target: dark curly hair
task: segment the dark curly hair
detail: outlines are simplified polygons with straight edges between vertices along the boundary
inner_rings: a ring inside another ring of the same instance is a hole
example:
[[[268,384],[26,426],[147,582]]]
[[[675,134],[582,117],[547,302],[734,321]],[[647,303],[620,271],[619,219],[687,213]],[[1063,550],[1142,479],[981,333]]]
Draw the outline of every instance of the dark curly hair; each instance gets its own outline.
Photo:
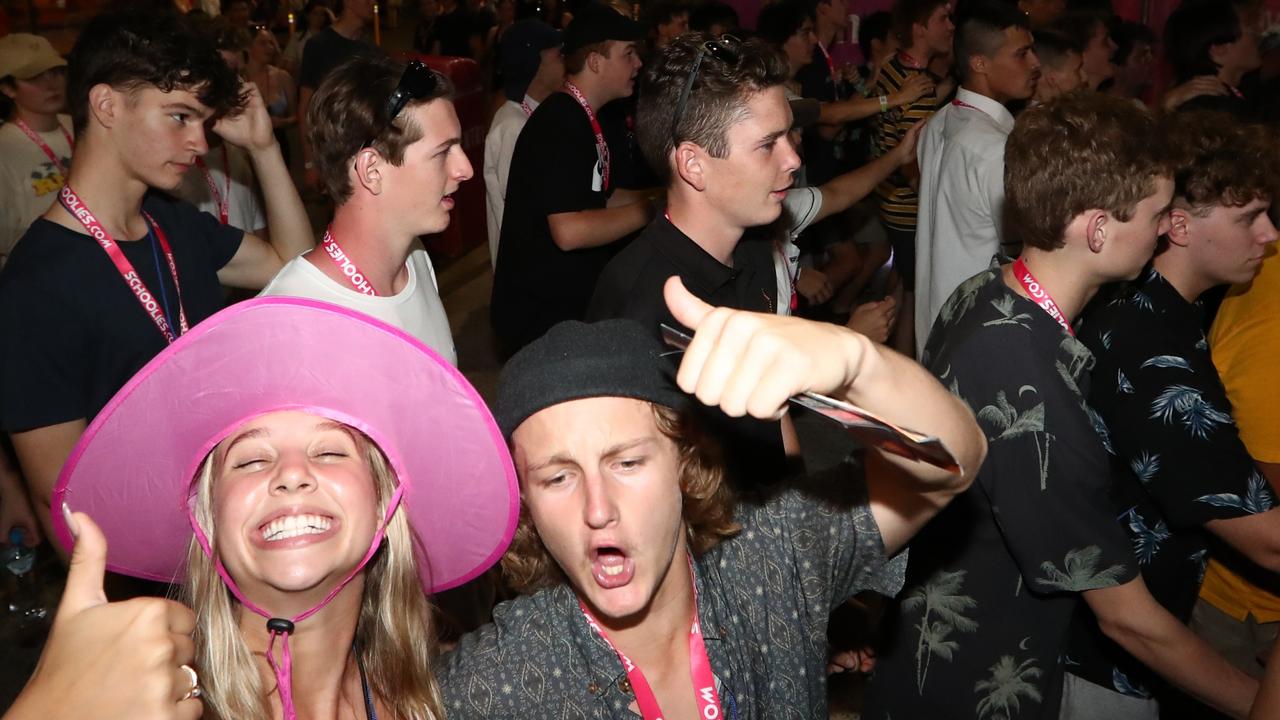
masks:
[[[693,142],[714,157],[722,158],[728,155],[727,130],[746,116],[748,99],[759,91],[785,83],[789,74],[788,64],[782,54],[759,40],[747,40],[737,47],[738,61],[731,65],[707,54],[703,58],[677,127],[673,129],[674,112],[697,57],[710,36],[702,33],[689,33],[673,41],[645,68],[636,113],[637,139],[646,161],[665,183],[671,177],[670,156],[675,146],[675,139]]]
[[[247,101],[247,95],[234,71],[227,66],[218,52],[212,37],[175,12],[130,9],[100,14],[86,24],[68,58],[68,100],[76,134],[81,135],[88,123],[90,89],[102,83],[125,91],[152,85],[165,93],[179,89],[193,92],[201,103],[211,109],[213,119],[241,112]]]
[[[651,405],[656,425],[660,432],[675,443],[679,459],[680,486],[683,498],[682,515],[686,526],[688,547],[696,558],[739,531],[740,527],[734,520],[736,501],[726,482],[718,446],[699,427],[691,411],[680,412],[660,405]],[[515,591],[526,594],[567,582],[566,576],[543,543],[523,502],[520,517],[512,543],[501,561],[504,577]]]
[[[1184,111],[1167,115],[1162,123],[1172,162],[1175,203],[1195,213],[1206,212],[1214,206],[1240,207],[1256,200],[1272,200],[1280,187],[1280,151],[1274,130],[1261,125],[1244,124],[1227,113],[1205,111]]]
[[[1157,178],[1169,175],[1167,154],[1155,121],[1148,112],[1126,100],[1091,91],[1070,93],[1023,112],[1018,118],[1006,144],[1004,179],[1006,190],[1006,224],[1025,245],[1045,250],[1063,247],[1066,228],[1076,216],[1093,208],[1106,210],[1122,222],[1132,219],[1138,203],[1155,192]]]

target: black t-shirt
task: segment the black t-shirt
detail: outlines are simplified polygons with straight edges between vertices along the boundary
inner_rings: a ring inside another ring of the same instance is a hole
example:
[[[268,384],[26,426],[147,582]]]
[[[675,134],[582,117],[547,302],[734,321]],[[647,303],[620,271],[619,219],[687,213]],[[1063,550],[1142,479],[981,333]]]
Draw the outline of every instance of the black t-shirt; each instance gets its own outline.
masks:
[[[482,26],[481,18],[460,4],[454,11],[437,15],[426,46],[428,51],[435,42],[440,42],[440,55],[472,58],[471,38],[487,30],[488,26]]]
[[[553,243],[547,215],[605,208],[608,196],[602,185],[595,136],[583,108],[568,94],[557,91],[539,105],[519,135],[512,157],[500,241],[502,250],[495,271],[491,313],[494,328],[505,352],[514,352],[546,332],[552,325],[564,320],[582,320],[601,271],[622,245],[621,241],[598,247],[564,251]],[[620,130],[602,117],[602,127],[612,158]],[[611,161],[610,190],[614,186]]]
[[[330,72],[344,62],[362,53],[373,53],[380,52],[377,48],[362,41],[349,39],[336,32],[331,26],[316,34],[305,46],[299,74],[299,86],[317,89]]]
[[[168,344],[102,248],[90,236],[38,218],[16,245],[0,277],[0,337],[4,337],[0,358],[0,427],[9,432],[18,432],[84,418],[90,420],[137,371]],[[143,208],[163,230],[173,251],[181,286],[181,300],[190,327],[219,310],[223,306],[222,291],[216,274],[238,251],[244,234],[185,202],[152,192],[144,199]],[[118,244],[154,297],[166,297],[177,326],[177,293],[164,258],[147,237]]]
[[[778,290],[771,240],[761,231],[749,231],[734,249],[732,269],[722,264],[662,216],[655,219],[631,244],[610,261],[601,274],[587,311],[587,321],[617,318],[635,319],[661,339],[660,322],[689,331],[672,316],[664,300],[663,287],[669,277],[678,275],[692,294],[713,305],[769,313],[777,312]],[[730,418],[716,409],[699,406],[704,421],[725,449],[731,477],[769,482],[780,477],[786,470],[780,423],[749,418]]]
[[[841,168],[838,142],[821,137],[821,126],[814,125],[803,129],[803,139],[805,174],[808,185],[820,185],[835,177]],[[811,62],[804,66],[796,75],[803,97],[826,102],[833,102],[840,98],[826,58],[821,49],[815,44]]]

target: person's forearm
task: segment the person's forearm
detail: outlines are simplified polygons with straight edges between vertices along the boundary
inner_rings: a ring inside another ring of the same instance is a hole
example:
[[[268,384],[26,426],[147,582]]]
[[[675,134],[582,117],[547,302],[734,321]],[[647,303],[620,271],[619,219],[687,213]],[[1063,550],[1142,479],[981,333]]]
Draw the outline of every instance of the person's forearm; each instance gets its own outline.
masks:
[[[913,360],[850,330],[851,341],[861,345],[860,360],[852,383],[846,390],[847,400],[899,426],[940,439],[965,471],[960,474],[886,454],[885,459],[905,470],[925,488],[964,488],[976,473],[986,455],[986,442],[970,410],[961,400],[951,393],[928,371]]]
[[[547,218],[553,240],[559,249],[567,251],[602,246],[619,240],[627,235],[644,227],[650,219],[649,203],[638,202],[620,207],[587,210],[551,215]]]
[[[881,104],[878,97],[857,97],[837,102],[825,102],[821,104],[820,113],[818,122],[822,125],[838,125],[863,119],[879,114],[882,110]]]
[[[1105,634],[1145,665],[1192,696],[1235,718],[1246,718],[1258,689],[1258,682],[1229,663],[1203,640],[1153,600],[1136,608],[1129,602],[1129,610],[1120,617],[1106,620],[1099,614],[1099,624]]]
[[[263,196],[267,218],[267,226],[270,230],[270,244],[279,256],[282,262],[286,262],[312,248],[316,242],[303,204],[291,177],[278,144],[273,142],[269,148],[252,152],[251,157]]]
[[[871,193],[882,182],[889,177],[900,164],[896,153],[891,152],[853,171],[844,174],[821,186],[822,205],[813,222],[844,211]]]

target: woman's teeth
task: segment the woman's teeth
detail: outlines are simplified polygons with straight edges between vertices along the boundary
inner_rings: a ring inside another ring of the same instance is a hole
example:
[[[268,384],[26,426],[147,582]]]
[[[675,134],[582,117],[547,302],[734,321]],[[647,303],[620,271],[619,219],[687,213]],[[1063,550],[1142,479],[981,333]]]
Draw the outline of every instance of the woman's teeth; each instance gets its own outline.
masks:
[[[292,515],[278,518],[267,525],[262,531],[264,539],[269,542],[283,540],[304,535],[323,533],[331,527],[331,518],[315,515]]]

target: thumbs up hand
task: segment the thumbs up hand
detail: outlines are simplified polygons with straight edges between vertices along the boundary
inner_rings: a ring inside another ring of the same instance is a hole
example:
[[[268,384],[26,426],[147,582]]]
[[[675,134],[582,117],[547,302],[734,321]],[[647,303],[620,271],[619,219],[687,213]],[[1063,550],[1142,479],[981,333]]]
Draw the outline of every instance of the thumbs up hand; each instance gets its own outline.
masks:
[[[182,720],[199,718],[204,708],[200,700],[191,696],[193,672],[181,666],[192,664],[195,650],[191,635],[195,628],[195,613],[179,603],[159,598],[141,598],[108,604],[103,588],[108,543],[99,528],[85,513],[72,513],[63,505],[68,524],[76,538],[65,589],[45,647],[34,674],[3,720],[43,720],[49,717],[100,719],[131,717]]]
[[[690,293],[677,277],[669,278],[663,290],[666,302],[675,319],[693,330],[693,340],[685,351],[676,379],[681,389],[694,394],[703,404],[718,406],[729,416],[750,415],[761,419],[778,418],[783,414],[788,398],[805,391],[840,395],[856,379],[870,343],[866,338],[843,327],[791,317],[712,307]]]

